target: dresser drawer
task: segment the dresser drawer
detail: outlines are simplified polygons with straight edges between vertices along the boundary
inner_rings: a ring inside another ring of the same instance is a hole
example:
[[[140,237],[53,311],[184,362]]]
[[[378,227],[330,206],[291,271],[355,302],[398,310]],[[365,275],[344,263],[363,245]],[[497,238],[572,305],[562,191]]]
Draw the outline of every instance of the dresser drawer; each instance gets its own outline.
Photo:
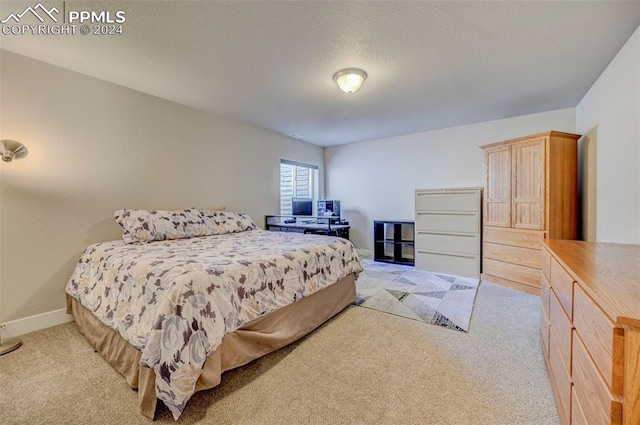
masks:
[[[555,380],[552,385],[555,383],[556,388],[556,392],[559,398],[558,409],[565,419],[561,422],[564,424],[570,423],[571,397],[571,381],[567,366],[562,359],[559,351],[557,342],[552,333],[549,342],[549,362],[553,376]]]
[[[603,424],[620,425],[622,422],[622,405],[619,399],[611,393],[607,385],[602,379],[598,372],[577,332],[573,342],[573,367],[572,374],[575,392],[585,415],[591,424]]]
[[[470,233],[475,234],[479,233],[479,222],[478,213],[435,213],[416,211],[416,229],[421,231],[436,232]]]
[[[433,252],[418,249],[415,258],[415,266],[417,269],[463,276],[474,277],[479,277],[480,271],[480,261],[479,256],[469,256],[462,254],[456,255]]]
[[[485,225],[483,233],[483,239],[485,242],[489,242],[535,249],[540,249],[542,245],[542,239],[545,232],[541,231],[500,228]]]
[[[552,289],[550,297],[550,328],[551,338],[555,338],[555,340],[558,345],[558,350],[567,368],[566,372],[570,374],[571,368],[571,361],[572,325],[565,313]]]
[[[609,319],[592,301],[583,291],[578,284],[574,287],[574,325],[595,364],[609,387],[616,394],[622,395],[623,379],[622,381],[624,348],[624,338],[621,329],[615,328],[614,324]]]
[[[541,267],[540,250],[492,243],[488,242],[484,242],[484,257],[525,266],[537,269]]]
[[[419,248],[424,248],[432,251],[467,254],[475,256],[480,254],[480,235],[464,235],[450,234],[432,233],[420,230],[416,230],[416,246]]]
[[[550,316],[550,293],[551,289],[549,283],[543,274],[541,276],[541,295],[540,293],[541,300],[542,310],[546,315],[548,319]]]
[[[433,191],[416,191],[415,209],[423,211],[443,211],[447,212],[456,211],[470,211],[474,212],[480,209],[480,190],[464,190],[445,192],[441,190],[435,190]]]
[[[550,329],[550,325],[548,317],[545,314],[543,310],[540,315],[540,334],[541,340],[542,350],[546,359],[549,357],[549,349]]]
[[[573,388],[572,393],[572,402],[571,421],[571,425],[590,425],[587,419],[583,409],[579,400],[576,395],[575,388]]]
[[[569,318],[571,321],[573,318],[572,300],[573,294],[573,285],[574,279],[569,275],[555,258],[551,258],[550,275],[550,284],[556,294]]]
[[[540,270],[538,269],[513,264],[491,259],[485,258],[483,265],[483,273],[510,280],[515,282],[522,283],[535,288],[540,288]]]
[[[550,279],[550,271],[551,255],[547,249],[542,247],[541,252],[541,268],[543,272],[547,279]]]

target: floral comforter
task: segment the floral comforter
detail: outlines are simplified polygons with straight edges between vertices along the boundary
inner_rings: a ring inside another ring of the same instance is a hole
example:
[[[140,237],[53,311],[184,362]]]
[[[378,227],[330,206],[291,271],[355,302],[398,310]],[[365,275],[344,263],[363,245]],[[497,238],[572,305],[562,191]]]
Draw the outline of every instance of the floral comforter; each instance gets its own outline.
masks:
[[[206,357],[219,346],[224,335],[259,317],[314,293],[350,274],[363,271],[354,246],[347,240],[333,237],[262,231],[258,229],[238,233],[138,244],[126,244],[122,241],[98,243],[88,247],[82,255],[66,288],[67,293],[78,300],[106,324],[142,352],[141,365],[154,368],[156,375],[156,394],[169,408],[177,420],[194,391]]]

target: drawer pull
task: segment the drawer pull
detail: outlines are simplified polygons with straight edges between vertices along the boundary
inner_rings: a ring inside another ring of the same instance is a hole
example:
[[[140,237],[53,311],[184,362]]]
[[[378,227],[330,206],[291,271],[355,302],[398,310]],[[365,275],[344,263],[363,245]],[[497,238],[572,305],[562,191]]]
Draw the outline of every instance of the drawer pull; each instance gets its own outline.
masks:
[[[462,212],[458,211],[452,212],[447,211],[427,212],[420,212],[420,211],[416,213],[419,215],[457,215],[474,216],[478,214],[475,212]]]
[[[418,253],[423,254],[430,254],[448,256],[453,256],[458,257],[471,259],[475,259],[476,257],[477,256],[461,255],[463,254],[453,253],[447,253],[443,252],[429,251],[419,250]]]
[[[449,232],[421,231],[416,232],[420,235],[440,235],[447,236],[452,235],[466,237],[474,238],[477,237],[477,234],[469,233]]]

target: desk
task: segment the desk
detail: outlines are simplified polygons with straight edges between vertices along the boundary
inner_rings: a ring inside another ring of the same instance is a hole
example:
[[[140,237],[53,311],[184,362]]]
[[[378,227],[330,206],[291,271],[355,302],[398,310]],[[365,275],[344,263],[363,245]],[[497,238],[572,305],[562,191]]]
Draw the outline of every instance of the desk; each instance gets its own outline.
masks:
[[[334,235],[347,239],[349,239],[349,233],[350,225],[346,224],[329,224],[327,219],[324,219],[327,223],[321,224],[317,223],[315,218],[306,218],[302,219],[298,218],[295,223],[285,223],[284,220],[289,221],[290,217],[276,216],[265,216],[265,230],[286,232],[309,233],[326,234],[327,231],[335,232]],[[323,220],[323,218],[318,219]]]

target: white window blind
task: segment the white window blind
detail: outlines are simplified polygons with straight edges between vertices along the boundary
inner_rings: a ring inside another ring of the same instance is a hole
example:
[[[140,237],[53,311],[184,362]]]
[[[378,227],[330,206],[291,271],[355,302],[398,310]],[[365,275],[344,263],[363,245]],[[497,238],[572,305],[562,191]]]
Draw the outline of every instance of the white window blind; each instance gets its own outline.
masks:
[[[317,198],[318,186],[318,166],[283,159],[280,163],[280,214],[287,215],[292,213],[291,198],[295,197],[302,198],[309,198],[313,199],[314,211]]]

